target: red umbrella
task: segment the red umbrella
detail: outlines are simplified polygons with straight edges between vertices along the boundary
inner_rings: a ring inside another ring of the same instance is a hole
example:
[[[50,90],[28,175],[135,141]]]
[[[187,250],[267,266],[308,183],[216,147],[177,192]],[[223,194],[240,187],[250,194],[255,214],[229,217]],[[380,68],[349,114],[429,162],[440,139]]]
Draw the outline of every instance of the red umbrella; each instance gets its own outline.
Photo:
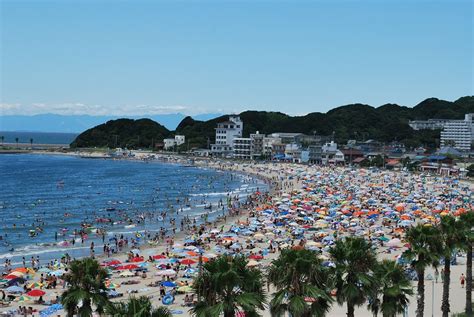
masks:
[[[156,260],[160,259],[164,259],[167,257],[164,255],[154,255],[152,258]]]
[[[195,263],[197,262],[191,259],[185,259],[181,261],[180,262],[180,263],[186,265],[190,265]]]
[[[5,277],[3,278],[6,279],[10,280],[13,279],[18,278],[18,276],[11,274],[9,275],[8,275]]]
[[[39,297],[44,295],[47,294],[43,291],[38,289],[35,289],[30,291],[26,294],[29,296],[35,297]]]
[[[263,256],[255,254],[254,254],[248,257],[250,258],[248,259],[259,260],[263,259]]]
[[[113,260],[103,263],[107,266],[113,266],[121,264],[121,261],[117,260]]]
[[[130,270],[138,268],[139,267],[135,264],[125,264],[127,265],[122,265],[117,267],[116,269],[119,270]]]
[[[131,259],[130,262],[143,262],[144,260],[144,258],[142,257],[135,257]]]

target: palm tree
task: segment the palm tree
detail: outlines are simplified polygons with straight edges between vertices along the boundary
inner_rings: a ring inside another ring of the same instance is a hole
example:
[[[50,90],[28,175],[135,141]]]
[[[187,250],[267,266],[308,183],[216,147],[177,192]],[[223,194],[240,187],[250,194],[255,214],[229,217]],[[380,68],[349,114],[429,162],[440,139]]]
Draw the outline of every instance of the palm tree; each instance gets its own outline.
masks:
[[[417,302],[416,317],[423,317],[424,313],[425,285],[424,281],[425,269],[430,266],[438,266],[439,254],[441,250],[441,244],[439,240],[439,232],[437,228],[421,224],[419,224],[407,230],[405,239],[410,245],[408,249],[403,253],[403,257],[410,261],[412,266],[416,272],[418,281],[417,284]]]
[[[444,259],[444,267],[443,292],[441,309],[442,309],[442,317],[449,317],[450,305],[449,301],[450,291],[450,281],[452,253],[458,248],[463,246],[463,229],[460,222],[455,219],[452,215],[442,216],[439,226],[439,230],[441,234],[442,246],[442,250],[441,254]]]
[[[374,272],[374,276],[377,283],[374,292],[369,301],[369,309],[374,313],[375,317],[380,311],[383,317],[393,317],[404,312],[406,306],[408,305],[409,301],[408,297],[413,295],[413,289],[410,281],[405,273],[403,268],[394,261],[390,260],[384,260],[376,265]]]
[[[371,270],[376,264],[376,256],[370,244],[365,239],[358,237],[348,237],[343,240],[337,240],[335,244],[329,251],[330,254],[335,264],[333,275],[335,279],[336,298],[339,304],[347,303],[347,317],[354,317],[354,307],[362,305],[373,291],[375,282]]]
[[[72,317],[76,313],[82,317],[88,317],[92,315],[93,311],[92,305],[95,305],[98,314],[103,313],[104,309],[109,303],[106,292],[105,280],[107,276],[107,271],[101,267],[96,260],[89,258],[85,258],[81,260],[76,260],[71,263],[69,270],[64,279],[69,284],[69,288],[61,295],[61,302],[65,308],[68,317]],[[82,302],[82,306],[77,305]]]
[[[226,317],[234,317],[236,312],[243,310],[247,316],[258,316],[257,309],[264,309],[265,299],[262,274],[259,269],[247,267],[247,260],[242,256],[233,257],[221,256],[204,264],[200,273],[194,280],[193,287],[198,296],[198,302],[191,311],[196,317],[217,317],[222,314]]]
[[[466,302],[465,311],[466,315],[471,316],[473,312],[472,309],[472,261],[473,253],[474,231],[473,232],[474,224],[474,212],[470,211],[460,215],[460,220],[464,228],[463,232],[464,236],[464,243],[466,254]]]
[[[270,303],[270,310],[272,315],[277,317],[282,316],[287,312],[292,316],[296,317],[323,316],[327,313],[333,300],[330,295],[330,289],[328,281],[328,270],[322,266],[322,261],[315,252],[304,249],[296,250],[288,249],[281,252],[280,257],[272,261],[268,274],[268,282],[274,285],[277,291],[273,294],[273,298]]]
[[[111,316],[118,317],[171,317],[173,316],[171,312],[167,307],[161,306],[157,308],[153,308],[150,299],[145,296],[142,296],[137,298],[131,297],[126,301],[111,303],[106,307],[106,313]]]

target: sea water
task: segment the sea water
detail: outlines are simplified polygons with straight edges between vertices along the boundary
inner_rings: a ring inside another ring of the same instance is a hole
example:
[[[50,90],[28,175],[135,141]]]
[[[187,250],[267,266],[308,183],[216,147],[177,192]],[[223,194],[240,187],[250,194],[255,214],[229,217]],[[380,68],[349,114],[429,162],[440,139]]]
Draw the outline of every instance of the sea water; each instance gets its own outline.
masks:
[[[102,239],[92,232],[83,244],[79,238],[74,246],[63,242],[74,239],[74,229],[79,230],[84,222],[95,228],[104,228],[107,232],[106,242],[117,233],[134,238],[140,232],[157,232],[162,227],[170,229],[169,218],[175,218],[178,231],[182,217],[196,218],[198,223],[203,221],[201,215],[208,213],[210,220],[222,214],[221,209],[217,210],[217,204],[221,199],[225,206],[227,197],[238,195],[244,200],[246,195],[257,190],[267,190],[263,181],[244,175],[204,168],[191,167],[154,161],[150,162],[102,159],[91,159],[68,156],[22,154],[18,155],[0,154],[0,237],[0,260],[10,258],[14,264],[21,263],[21,258],[25,257],[28,263],[31,256],[39,256],[43,263],[67,253],[74,257],[84,256],[88,255],[91,241],[95,242],[97,254],[101,254]],[[163,220],[160,216],[162,212],[168,212],[168,219]],[[213,204],[212,210],[206,209],[209,204]],[[112,219],[105,224],[102,219]]]

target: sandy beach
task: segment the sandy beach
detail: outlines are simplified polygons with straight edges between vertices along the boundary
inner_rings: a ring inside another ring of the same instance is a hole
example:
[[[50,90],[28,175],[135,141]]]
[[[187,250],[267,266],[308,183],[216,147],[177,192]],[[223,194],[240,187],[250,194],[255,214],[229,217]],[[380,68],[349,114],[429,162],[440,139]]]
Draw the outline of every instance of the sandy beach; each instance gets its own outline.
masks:
[[[244,254],[251,258],[251,264],[264,270],[282,249],[292,246],[302,239],[306,240],[306,247],[315,249],[327,258],[327,252],[337,231],[337,238],[355,235],[370,238],[376,247],[378,258],[397,259],[406,248],[403,237],[406,228],[420,221],[435,222],[440,213],[453,213],[472,208],[472,184],[428,175],[419,175],[388,171],[310,166],[282,163],[243,163],[224,161],[198,160],[194,163],[199,166],[249,174],[265,179],[271,187],[270,193],[257,192],[238,202],[237,207],[230,208],[226,217],[212,223],[194,226],[190,231],[180,232],[157,242],[146,242],[134,250],[106,256],[99,249],[95,255],[98,260],[112,271],[108,284],[112,295],[121,295],[113,300],[123,300],[130,296],[148,296],[156,306],[162,305],[159,283],[165,281],[169,282],[170,287],[160,287],[166,292],[176,293],[172,304],[168,306],[175,315],[190,316],[189,307],[184,306],[185,297],[191,294],[189,286],[197,273],[198,257],[196,241],[205,241],[203,257],[206,261],[220,254]],[[441,316],[442,281],[432,282],[435,274],[431,268],[427,270],[425,316]],[[451,312],[461,312],[464,308],[465,290],[460,286],[459,277],[465,270],[465,256],[460,254],[451,274]],[[0,307],[0,313],[13,313],[21,306],[31,307],[37,311],[45,310],[46,306],[34,303],[34,296],[18,300],[22,294],[16,294],[16,299],[7,307]],[[63,287],[59,277],[55,289],[47,288],[45,280],[38,288],[45,292],[44,300],[53,301],[61,294]],[[52,271],[65,270],[58,262],[57,266],[28,275],[27,285],[45,279]],[[334,304],[327,316],[345,316],[346,308]],[[415,316],[416,295],[410,298],[407,316]],[[365,306],[356,308],[356,316],[373,316]],[[146,276],[136,272],[135,268],[147,268]],[[52,313],[52,316],[64,316],[63,310]],[[442,195],[455,192],[459,195],[448,198]],[[270,316],[269,311],[265,310],[262,315]],[[463,197],[469,197],[471,201],[463,201]],[[109,264],[113,258],[115,266]],[[272,292],[270,288],[268,299]]]

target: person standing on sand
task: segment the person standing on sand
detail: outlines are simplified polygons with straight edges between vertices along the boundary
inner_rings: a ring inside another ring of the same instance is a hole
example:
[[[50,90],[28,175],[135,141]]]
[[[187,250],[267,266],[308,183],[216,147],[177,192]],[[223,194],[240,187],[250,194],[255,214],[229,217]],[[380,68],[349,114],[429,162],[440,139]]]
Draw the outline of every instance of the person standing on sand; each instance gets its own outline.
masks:
[[[465,277],[463,273],[462,273],[460,277],[461,288],[464,288],[465,282]]]

